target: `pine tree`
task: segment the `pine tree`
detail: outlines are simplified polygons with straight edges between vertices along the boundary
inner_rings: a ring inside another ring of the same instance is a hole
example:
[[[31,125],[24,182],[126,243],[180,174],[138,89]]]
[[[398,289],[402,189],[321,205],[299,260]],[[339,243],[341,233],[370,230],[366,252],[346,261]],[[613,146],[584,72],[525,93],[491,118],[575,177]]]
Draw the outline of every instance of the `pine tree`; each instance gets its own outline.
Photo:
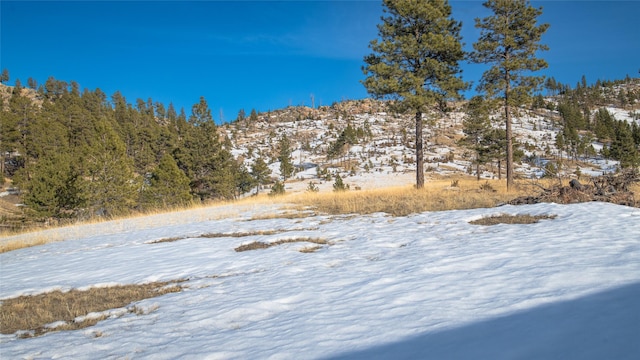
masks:
[[[454,20],[451,16],[451,8],[447,0],[429,0],[425,1],[403,0],[384,0],[383,5],[386,16],[382,18],[383,23],[378,25],[379,39],[371,41],[369,46],[373,53],[365,57],[363,71],[367,77],[363,82],[369,93],[376,97],[397,100],[396,111],[410,111],[415,115],[416,149],[416,186],[421,189],[424,185],[423,130],[423,114],[435,108],[445,109],[446,100],[459,97],[458,92],[467,86],[459,77],[459,63],[464,57],[460,33],[461,23]]]
[[[620,161],[620,168],[626,168],[630,167],[637,168],[640,164],[640,153],[634,142],[631,127],[626,121],[617,121],[615,128],[615,138],[612,143],[610,149],[610,156],[614,159]]]
[[[163,156],[158,165],[151,174],[148,186],[144,190],[142,196],[142,200],[145,206],[152,207],[165,206],[186,205],[192,201],[192,197],[190,193],[189,179],[178,167],[175,161],[171,155],[167,153]]]
[[[251,175],[253,176],[257,183],[256,195],[258,194],[261,186],[265,184],[266,181],[271,173],[271,171],[261,156],[255,162],[253,166],[251,171]]]
[[[349,185],[344,183],[343,179],[341,178],[340,174],[337,174],[335,178],[335,181],[333,185],[333,191],[336,192],[340,192],[345,191],[350,189]]]
[[[254,123],[258,121],[258,117],[257,113],[255,109],[252,109],[250,113],[249,120],[252,123]]]
[[[96,138],[91,142],[93,143],[87,158],[87,178],[89,179],[88,190],[89,207],[97,214],[104,215],[123,213],[132,208],[136,203],[139,187],[134,176],[132,160],[127,157],[125,145],[105,119],[96,123]]]
[[[24,187],[27,191],[23,201],[37,216],[48,217],[69,217],[75,214],[85,203],[84,181],[77,166],[68,153],[48,152],[46,156],[40,158],[32,170],[32,176]]]
[[[280,171],[283,178],[283,182],[287,182],[285,181],[294,174],[294,166],[292,162],[291,155],[291,151],[290,142],[286,134],[283,134],[279,142],[279,152],[278,159],[280,163]]]
[[[485,156],[488,151],[486,145],[482,143],[491,129],[491,124],[489,116],[489,109],[484,99],[480,96],[475,96],[467,103],[467,115],[463,121],[463,131],[466,136],[463,142],[476,153],[476,157],[474,161],[476,168],[477,180],[480,180],[480,166],[486,162]]]
[[[10,80],[9,71],[5,68],[0,75],[0,83],[6,83]]]
[[[542,13],[541,9],[532,8],[528,0],[489,0],[482,4],[494,13],[482,19],[476,19],[476,27],[480,29],[480,36],[477,42],[473,44],[474,50],[471,56],[474,62],[492,65],[483,74],[478,89],[485,92],[489,97],[501,99],[504,107],[506,141],[507,179],[507,188],[511,188],[514,182],[513,155],[513,144],[511,124],[512,109],[525,102],[535,88],[542,83],[543,77],[524,76],[525,71],[536,71],[547,67],[547,63],[542,59],[536,58],[536,52],[540,50],[548,50],[546,46],[539,43],[542,35],[548,28],[548,24],[536,25],[536,18]]]

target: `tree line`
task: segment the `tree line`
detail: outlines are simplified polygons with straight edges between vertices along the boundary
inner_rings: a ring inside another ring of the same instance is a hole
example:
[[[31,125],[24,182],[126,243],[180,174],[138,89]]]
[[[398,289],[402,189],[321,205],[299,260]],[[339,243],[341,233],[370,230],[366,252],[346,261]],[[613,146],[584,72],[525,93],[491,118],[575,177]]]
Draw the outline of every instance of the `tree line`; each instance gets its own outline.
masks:
[[[23,201],[32,215],[40,217],[77,217],[99,215],[113,215],[159,207],[188,205],[193,202],[221,199],[232,199],[247,192],[259,182],[266,181],[269,170],[263,160],[250,171],[232,157],[230,141],[216,124],[204,96],[194,105],[189,116],[182,108],[178,113],[172,104],[166,106],[158,101],[138,99],[131,105],[120,92],[115,92],[110,98],[100,90],[82,90],[76,82],[67,83],[51,77],[41,86],[30,80],[30,89],[24,89],[18,79],[12,89],[0,102],[0,158],[2,181],[6,177],[12,179],[15,186],[23,190]],[[2,73],[2,81],[8,81],[8,70]]]

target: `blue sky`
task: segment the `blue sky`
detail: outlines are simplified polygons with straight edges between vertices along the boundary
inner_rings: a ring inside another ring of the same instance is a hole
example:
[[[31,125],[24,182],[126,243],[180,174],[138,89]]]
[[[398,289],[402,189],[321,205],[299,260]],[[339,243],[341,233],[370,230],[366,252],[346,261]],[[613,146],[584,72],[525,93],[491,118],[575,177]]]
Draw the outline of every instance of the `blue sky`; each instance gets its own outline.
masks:
[[[361,83],[363,58],[368,52],[368,42],[376,37],[382,9],[380,1],[206,1],[184,2],[154,1],[82,1],[60,2],[9,1],[1,0],[0,68],[9,70],[12,84],[18,77],[25,86],[30,76],[42,84],[50,75],[59,80],[78,82],[82,88],[99,88],[110,96],[117,90],[121,91],[129,103],[150,98],[168,105],[171,101],[178,110],[183,106],[188,116],[201,95],[206,98],[216,121],[236,119],[239,109],[265,111],[293,105],[311,105],[311,93],[315,99],[315,105],[328,105],[339,100],[364,98],[368,95]],[[576,84],[584,74],[590,83],[600,79],[620,79],[628,75],[638,78],[640,67],[640,29],[637,18],[640,13],[640,1],[531,1],[534,6],[544,8],[540,21],[551,25],[542,40],[551,50],[540,54],[550,65],[543,73],[565,83]],[[454,17],[463,22],[462,36],[468,50],[479,35],[472,19],[488,15],[481,1],[451,1]],[[464,64],[464,80],[477,83],[483,70],[482,66]]]

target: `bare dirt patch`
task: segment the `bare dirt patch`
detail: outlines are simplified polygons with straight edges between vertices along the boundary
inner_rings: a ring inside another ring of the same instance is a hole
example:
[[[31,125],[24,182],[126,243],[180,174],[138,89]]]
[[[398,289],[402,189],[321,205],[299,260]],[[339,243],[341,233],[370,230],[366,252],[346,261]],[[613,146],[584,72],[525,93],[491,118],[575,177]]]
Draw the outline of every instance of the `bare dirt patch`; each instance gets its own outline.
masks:
[[[288,243],[305,242],[321,245],[325,245],[329,244],[326,240],[322,239],[314,238],[296,238],[292,239],[285,239],[269,243],[259,242],[254,242],[247,244],[242,245],[234,249],[237,252],[242,252],[252,250],[260,249],[264,249],[275,246]],[[318,249],[312,250],[314,251]]]
[[[530,224],[537,223],[541,220],[554,219],[558,216],[556,215],[538,215],[520,214],[516,215],[504,214],[500,214],[468,222],[474,225],[483,225],[488,226],[500,224]]]
[[[2,300],[0,307],[0,334],[11,334],[21,331],[20,337],[35,337],[52,331],[67,330],[74,330],[89,327],[110,316],[100,313],[109,310],[122,308],[134,302],[167,294],[181,291],[182,287],[177,282],[158,282],[139,285],[128,285],[108,287],[93,288],[83,291],[74,289],[66,292],[56,291],[35,295],[23,296]],[[134,306],[126,309],[128,313],[144,314],[144,310]],[[63,322],[54,327],[46,326],[56,322]],[[96,316],[87,316],[92,313]]]

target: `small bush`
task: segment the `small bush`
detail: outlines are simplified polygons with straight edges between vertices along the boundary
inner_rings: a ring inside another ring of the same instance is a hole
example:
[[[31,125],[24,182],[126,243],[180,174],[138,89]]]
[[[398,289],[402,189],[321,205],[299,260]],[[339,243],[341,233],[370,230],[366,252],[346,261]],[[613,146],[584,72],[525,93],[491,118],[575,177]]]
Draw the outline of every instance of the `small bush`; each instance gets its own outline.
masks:
[[[496,190],[490,185],[488,181],[486,182],[480,186],[480,189],[484,191],[491,192],[496,192]]]
[[[306,191],[309,192],[319,192],[319,189],[316,184],[312,181],[310,181],[307,187]]]
[[[271,196],[280,196],[285,194],[285,190],[284,183],[280,182],[281,181],[276,181],[272,187],[271,190],[268,195]]]
[[[336,179],[333,185],[333,187],[334,191],[338,192],[341,191],[345,191],[350,189],[349,185],[344,183],[343,180],[339,174],[337,174],[336,177]]]

